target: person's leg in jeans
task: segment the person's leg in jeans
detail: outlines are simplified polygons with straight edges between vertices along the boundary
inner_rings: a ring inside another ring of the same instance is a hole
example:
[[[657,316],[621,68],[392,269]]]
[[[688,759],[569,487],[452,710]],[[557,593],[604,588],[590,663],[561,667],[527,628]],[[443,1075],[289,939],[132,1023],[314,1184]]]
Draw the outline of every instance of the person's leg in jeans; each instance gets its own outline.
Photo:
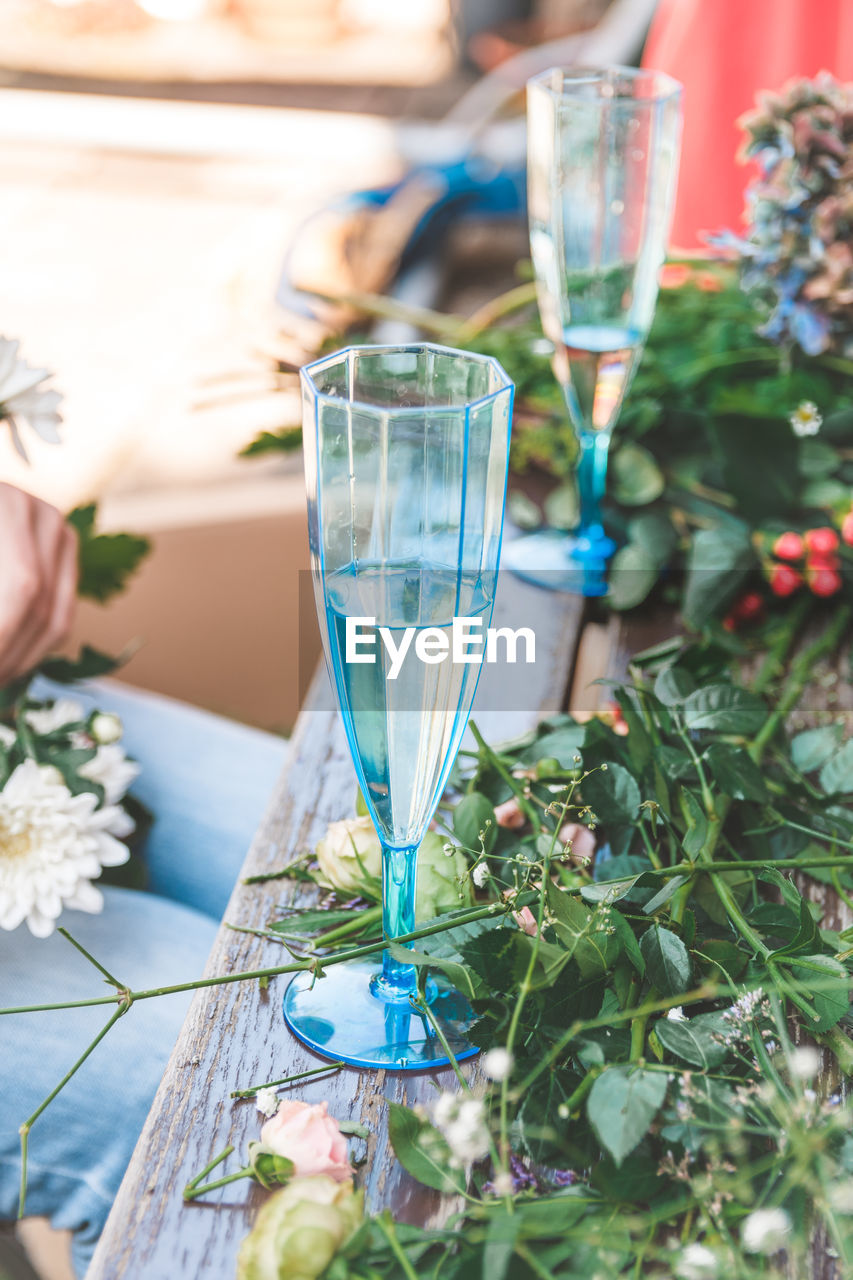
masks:
[[[62,693],[123,717],[126,749],[143,767],[132,791],[151,808],[155,818],[145,852],[151,893],[107,887],[103,915],[64,912],[60,922],[120,980],[138,988],[183,982],[200,976],[233,884],[286,756],[284,741],[171,702],[106,682]],[[171,996],[142,1002],[121,1019],[34,1126],[30,1138],[27,1213],[47,1215],[55,1226],[74,1230],[74,1263],[82,1275],[122,1177],[188,1007],[189,996]],[[105,1023],[114,1006],[7,1016],[0,1020],[0,1077],[4,1089],[0,1120],[0,1219],[16,1216],[20,1170],[18,1126],[35,1110]],[[62,1002],[105,994],[100,975],[59,935],[35,940],[24,926],[11,933],[0,933],[0,1007]],[[57,690],[40,685],[35,696],[56,696]]]

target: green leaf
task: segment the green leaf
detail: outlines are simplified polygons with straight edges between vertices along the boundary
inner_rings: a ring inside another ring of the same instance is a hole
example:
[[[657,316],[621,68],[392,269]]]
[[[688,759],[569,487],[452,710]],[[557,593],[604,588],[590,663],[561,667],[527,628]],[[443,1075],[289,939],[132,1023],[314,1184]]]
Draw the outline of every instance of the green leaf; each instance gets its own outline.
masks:
[[[798,462],[798,468],[801,474],[810,478],[823,477],[832,474],[839,465],[839,457],[836,451],[829,443],[816,439],[803,439],[800,443]]]
[[[696,685],[693,676],[684,668],[674,664],[670,664],[662,669],[655,680],[653,688],[654,696],[667,707],[681,706],[685,700],[695,689]]]
[[[635,607],[645,599],[656,583],[659,571],[659,564],[645,547],[639,543],[629,542],[617,551],[612,560],[608,577],[608,604],[617,611],[624,611]]]
[[[71,683],[78,680],[95,678],[112,673],[121,665],[121,660],[109,656],[85,644],[77,659],[51,658],[40,663],[39,672],[47,678],[60,683]]]
[[[758,731],[768,715],[764,702],[754,693],[730,684],[701,686],[685,700],[684,717],[686,727],[691,730],[711,730],[727,734],[750,735]]]
[[[643,506],[655,501],[663,492],[665,483],[663,474],[654,457],[646,448],[633,444],[625,444],[614,453],[611,463],[611,493],[617,502],[626,506]]]
[[[572,480],[563,484],[549,494],[545,500],[544,505],[545,516],[548,524],[554,528],[567,531],[575,528],[579,521],[580,514],[579,501],[576,483]]]
[[[575,757],[580,756],[586,733],[586,726],[572,723],[547,733],[524,750],[521,757],[522,763],[537,763],[539,760],[553,758],[557,760],[563,769],[569,770],[577,767]]]
[[[688,567],[683,610],[686,618],[694,626],[701,627],[712,617],[718,614],[733,597],[757,562],[747,525],[720,525],[708,529],[702,529],[694,535],[688,559]]]
[[[494,846],[498,831],[494,808],[489,800],[481,793],[475,791],[464,796],[453,812],[453,830],[463,847],[473,851],[478,851],[482,843],[487,854]]]
[[[800,506],[812,509],[830,510],[838,506],[843,506],[849,504],[850,498],[850,491],[849,486],[836,479],[830,478],[813,479],[803,488],[799,496]]]
[[[688,876],[678,875],[670,878],[665,882],[663,888],[644,904],[643,911],[645,915],[653,915],[673,897],[683,885],[688,882]]]
[[[282,452],[289,453],[301,449],[302,441],[302,426],[286,426],[273,431],[263,430],[248,444],[240,450],[239,457],[253,457],[272,452]]]
[[[640,949],[646,964],[647,974],[650,982],[664,996],[680,994],[688,988],[691,975],[691,961],[685,945],[677,935],[662,927],[653,926],[640,937]]]
[[[498,1210],[490,1215],[487,1228],[485,1246],[483,1251],[482,1280],[505,1280],[521,1224],[518,1213],[508,1213],[502,1204]]]
[[[417,1116],[407,1108],[394,1102],[389,1102],[388,1134],[395,1154],[401,1165],[418,1181],[429,1187],[442,1192],[464,1192],[464,1177],[450,1169],[450,1151],[444,1139],[432,1125]]]
[[[697,945],[694,954],[704,975],[716,981],[736,979],[742,974],[748,962],[748,957],[734,944],[724,939],[710,938]]]
[[[574,959],[584,979],[600,978],[609,971],[618,956],[622,943],[617,933],[608,933],[609,919],[605,928],[605,919],[589,910],[573,896],[550,885],[548,889],[548,906],[553,918],[553,928],[566,950],[568,957]]]
[[[807,774],[819,768],[827,762],[837,749],[842,729],[840,724],[804,731],[796,735],[791,742],[791,757],[794,764],[802,773]]]
[[[682,841],[682,847],[689,858],[695,858],[703,849],[708,837],[708,819],[703,806],[693,792],[681,786],[679,790],[682,812],[687,825],[687,829]]]
[[[853,739],[849,739],[823,766],[820,773],[820,784],[828,794],[848,794],[853,792]]]
[[[796,962],[792,964],[789,971],[798,989],[814,1008],[818,1016],[814,1019],[803,1015],[809,1031],[824,1032],[833,1027],[849,1011],[851,978],[843,964],[830,955],[817,955],[798,956]]]
[[[648,1131],[665,1098],[668,1081],[664,1073],[650,1072],[621,1065],[608,1067],[595,1081],[587,1101],[587,1116],[600,1142],[618,1167],[633,1152]]]
[[[663,1017],[655,1025],[655,1031],[660,1041],[669,1052],[684,1061],[707,1070],[720,1066],[728,1056],[729,1050],[718,1038],[726,1028],[726,1023],[720,1012],[711,1012],[693,1017],[686,1021],[673,1021]]]
[[[820,931],[812,915],[808,904],[804,899],[800,899],[799,906],[799,916],[797,930],[790,942],[773,952],[774,959],[784,955],[793,955],[801,953],[810,953],[815,945],[820,945]]]
[[[677,546],[677,536],[670,519],[668,515],[661,511],[643,511],[628,522],[628,534],[629,542],[636,543],[643,547],[656,565],[664,566]]]
[[[631,773],[623,765],[608,763],[606,770],[597,770],[584,779],[582,786],[584,802],[590,805],[600,819],[606,822],[629,823],[635,820],[642,799],[638,784]]]
[[[96,534],[95,529],[96,505],[91,504],[73,509],[66,519],[78,532],[78,594],[102,602],[125,587],[128,578],[138,567],[150,550],[150,542],[146,538],[124,533],[110,534]]]
[[[728,744],[714,743],[706,751],[705,756],[714,779],[722,792],[726,795],[738,800],[750,800],[760,803],[765,802],[768,797],[766,785],[761,771],[746,751]]]

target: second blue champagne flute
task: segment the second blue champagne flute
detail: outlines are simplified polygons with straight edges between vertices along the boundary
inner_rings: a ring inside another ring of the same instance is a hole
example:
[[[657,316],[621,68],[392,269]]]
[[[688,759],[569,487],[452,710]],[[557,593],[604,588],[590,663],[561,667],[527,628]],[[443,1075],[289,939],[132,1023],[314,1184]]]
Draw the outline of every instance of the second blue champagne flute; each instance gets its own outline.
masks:
[[[548,588],[573,590],[589,596],[606,593],[605,567],[616,546],[604,531],[601,512],[611,434],[640,358],[653,316],[658,290],[658,274],[665,256],[675,194],[681,134],[681,86],[665,74],[613,66],[605,69],[550,69],[528,83],[528,191],[531,251],[543,330],[554,346],[554,372],[563,390],[579,448],[577,475],[581,518],[573,534],[548,531],[519,539],[507,545],[504,562],[524,577]]]

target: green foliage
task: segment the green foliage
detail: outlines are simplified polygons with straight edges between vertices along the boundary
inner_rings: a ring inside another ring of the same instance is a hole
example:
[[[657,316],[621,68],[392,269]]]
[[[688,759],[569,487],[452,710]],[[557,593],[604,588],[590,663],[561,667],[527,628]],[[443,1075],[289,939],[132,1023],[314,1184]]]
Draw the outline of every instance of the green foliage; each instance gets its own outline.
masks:
[[[247,445],[240,452],[239,456],[246,457],[255,457],[269,453],[274,453],[278,452],[291,453],[301,450],[302,444],[302,426],[285,426],[271,432],[266,430],[262,431]]]
[[[78,594],[102,603],[125,588],[128,579],[138,568],[150,549],[150,543],[146,538],[124,533],[98,534],[95,529],[97,509],[95,503],[72,509],[67,518],[78,534]]]

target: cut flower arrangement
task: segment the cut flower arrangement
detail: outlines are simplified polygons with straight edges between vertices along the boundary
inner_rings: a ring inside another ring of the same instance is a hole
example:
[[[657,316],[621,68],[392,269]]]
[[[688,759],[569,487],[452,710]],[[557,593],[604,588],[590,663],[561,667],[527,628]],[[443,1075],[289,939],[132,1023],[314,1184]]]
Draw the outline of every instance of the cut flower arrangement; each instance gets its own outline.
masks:
[[[90,648],[85,648],[77,660],[50,658],[0,690],[0,929],[13,930],[25,922],[36,937],[50,936],[63,909],[100,912],[104,898],[92,882],[127,862],[131,854],[126,842],[143,811],[125,798],[138,769],[121,748],[123,730],[119,717],[107,711],[87,711],[75,699],[39,697],[33,682],[40,674],[62,683],[110,672],[119,662]],[[51,376],[46,369],[33,368],[18,355],[19,343],[0,337],[0,427],[6,424],[17,452],[28,461],[24,430],[25,425],[47,443],[59,443],[59,392],[44,386]],[[94,504],[72,510],[68,518],[78,537],[78,594],[102,601],[120,589],[149,549],[146,540],[125,534],[103,535],[96,532]]]

